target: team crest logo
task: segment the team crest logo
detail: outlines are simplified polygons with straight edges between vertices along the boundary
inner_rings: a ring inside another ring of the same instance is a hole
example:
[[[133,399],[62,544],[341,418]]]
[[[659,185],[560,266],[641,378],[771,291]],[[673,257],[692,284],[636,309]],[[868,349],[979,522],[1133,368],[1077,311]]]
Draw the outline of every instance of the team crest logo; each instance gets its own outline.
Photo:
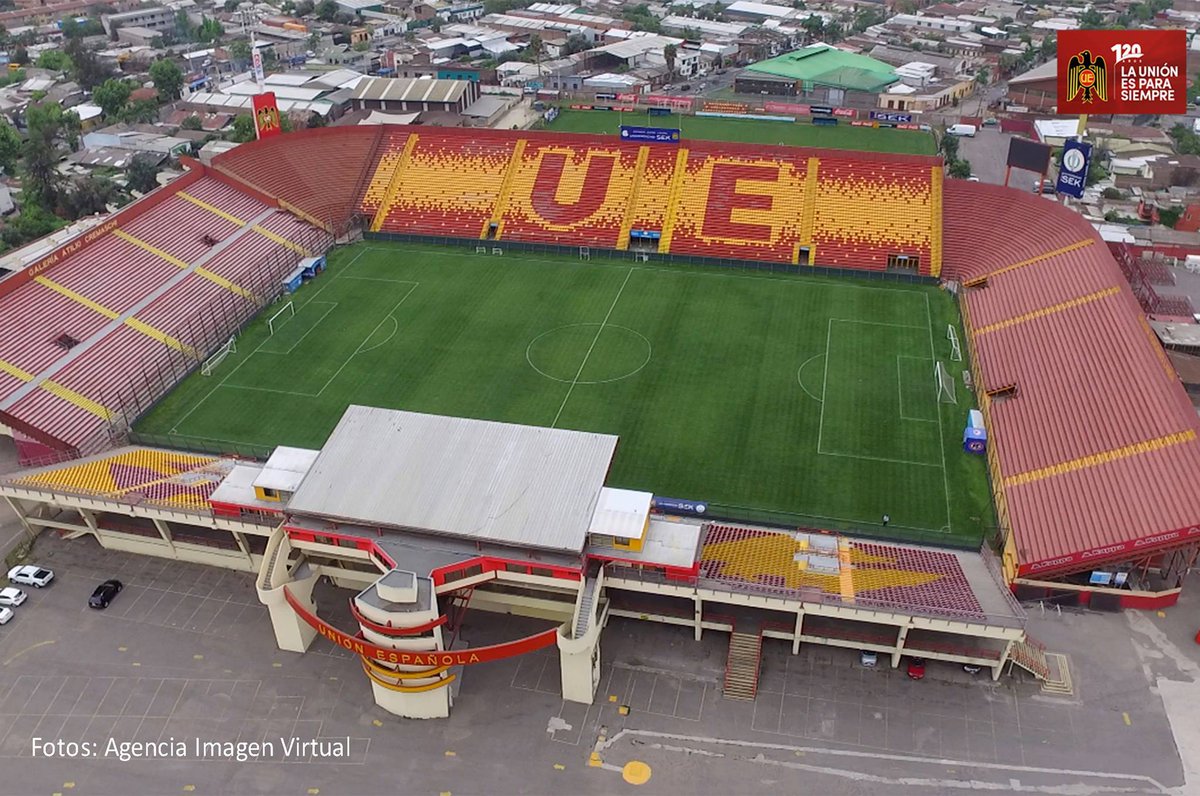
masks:
[[[1067,101],[1071,102],[1078,98],[1081,103],[1103,102],[1107,101],[1107,69],[1104,56],[1093,56],[1090,50],[1084,50],[1068,59],[1068,82]]]
[[[266,132],[280,127],[280,122],[278,110],[275,106],[261,107],[257,112],[257,126],[260,131]]]

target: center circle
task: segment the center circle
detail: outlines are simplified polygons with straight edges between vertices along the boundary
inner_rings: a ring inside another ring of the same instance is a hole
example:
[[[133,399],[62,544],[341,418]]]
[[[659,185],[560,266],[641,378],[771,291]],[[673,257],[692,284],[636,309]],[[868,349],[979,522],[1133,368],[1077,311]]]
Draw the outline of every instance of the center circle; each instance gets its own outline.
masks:
[[[554,328],[539,335],[530,342],[526,350],[526,360],[537,373],[556,382],[581,385],[604,384],[628,378],[641,371],[651,361],[652,345],[645,336],[629,328],[610,324],[590,323],[579,323]]]

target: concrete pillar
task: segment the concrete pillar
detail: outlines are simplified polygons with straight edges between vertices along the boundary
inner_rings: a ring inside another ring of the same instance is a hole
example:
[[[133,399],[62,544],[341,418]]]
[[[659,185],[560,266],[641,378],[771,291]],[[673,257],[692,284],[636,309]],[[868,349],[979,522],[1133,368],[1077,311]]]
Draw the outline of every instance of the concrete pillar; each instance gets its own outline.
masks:
[[[1005,663],[1008,662],[1015,641],[1010,639],[1006,644],[1004,649],[996,665],[990,668],[993,681],[998,680],[1002,674]]]
[[[316,609],[312,594],[319,576],[304,563],[297,569],[294,578],[287,574],[287,562],[292,547],[281,527],[273,536],[256,583],[256,590],[261,603],[267,606],[278,647],[282,650],[296,652],[306,652],[318,632],[297,615],[284,596],[284,587],[309,610],[315,613]]]
[[[36,538],[37,532],[29,522],[19,500],[5,496],[5,500],[15,514],[30,540]]]
[[[703,629],[702,625],[703,609],[703,600],[698,594],[694,598],[694,640],[699,642],[702,638]]]
[[[562,696],[564,700],[587,704],[593,704],[600,678],[600,629],[598,623],[594,623],[581,638],[575,639],[570,637],[571,629],[566,625],[560,626],[557,637],[557,643],[560,654],[560,665],[562,688]]]
[[[900,627],[897,642],[897,649],[892,655],[892,668],[898,668],[902,657],[902,653],[909,628],[909,625],[906,624]]]
[[[796,620],[794,630],[794,636],[792,648],[792,654],[797,655],[800,649],[802,629],[804,614],[803,610],[799,610],[796,615]]]
[[[154,518],[153,522],[161,537],[171,547],[173,554],[175,551],[172,535],[168,525],[164,520]],[[92,525],[91,519],[88,525]]]

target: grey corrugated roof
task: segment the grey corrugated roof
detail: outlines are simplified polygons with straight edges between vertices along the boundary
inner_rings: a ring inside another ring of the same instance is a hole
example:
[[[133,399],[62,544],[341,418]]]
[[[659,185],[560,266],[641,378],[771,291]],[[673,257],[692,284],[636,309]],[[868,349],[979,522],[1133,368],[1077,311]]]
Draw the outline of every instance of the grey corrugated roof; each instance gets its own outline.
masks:
[[[289,512],[351,521],[379,527],[406,528],[512,545],[578,553],[583,549],[591,517],[617,444],[616,436],[356,406],[350,405],[288,505]]]
[[[366,100],[433,102],[445,103],[458,101],[466,90],[468,85],[465,81],[422,78],[392,78],[378,77],[364,79],[358,83],[354,90],[353,99]]]

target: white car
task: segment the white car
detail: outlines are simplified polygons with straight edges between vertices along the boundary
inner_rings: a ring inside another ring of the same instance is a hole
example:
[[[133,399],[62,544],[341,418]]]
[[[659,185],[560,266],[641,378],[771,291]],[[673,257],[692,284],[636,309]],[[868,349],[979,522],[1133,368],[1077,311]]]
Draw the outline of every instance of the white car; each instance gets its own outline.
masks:
[[[3,625],[10,621],[14,615],[12,609],[5,607],[0,607],[0,625]]]
[[[16,566],[9,571],[8,576],[10,583],[28,585],[41,588],[48,584],[54,577],[53,571],[32,565]]]
[[[27,596],[22,590],[12,587],[6,587],[0,590],[0,606],[16,607],[19,606],[26,600]]]
[[[877,652],[864,650],[860,652],[860,661],[862,666],[866,668],[872,668],[876,666],[878,661]]]

